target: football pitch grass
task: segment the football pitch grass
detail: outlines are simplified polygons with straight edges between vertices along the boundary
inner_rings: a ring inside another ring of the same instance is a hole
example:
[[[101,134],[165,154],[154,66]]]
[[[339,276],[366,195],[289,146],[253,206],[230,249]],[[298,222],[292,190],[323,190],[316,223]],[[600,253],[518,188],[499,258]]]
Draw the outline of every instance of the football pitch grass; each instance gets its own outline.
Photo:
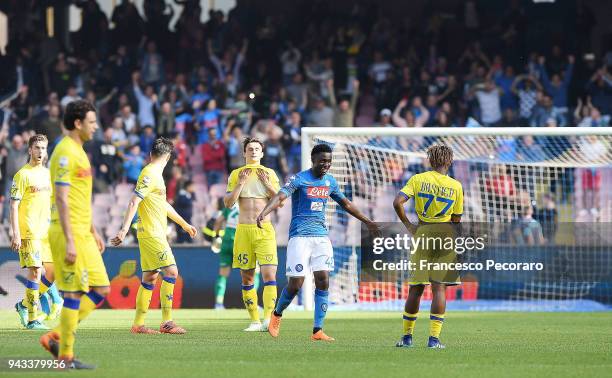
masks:
[[[338,340],[333,343],[312,342],[309,338],[312,325],[312,312],[287,312],[283,318],[280,337],[274,340],[266,333],[248,333],[241,330],[249,324],[244,310],[175,310],[175,320],[189,331],[184,335],[134,335],[129,333],[134,310],[98,310],[82,323],[77,334],[76,353],[83,361],[97,365],[95,371],[49,372],[34,371],[10,373],[4,365],[0,370],[0,376],[62,376],[66,374],[93,377],[296,377],[480,377],[530,376],[545,377],[575,376],[590,377],[609,377],[612,370],[612,312],[596,313],[449,312],[440,338],[448,348],[444,350],[430,350],[426,348],[429,324],[428,312],[422,312],[416,326],[414,348],[394,348],[401,334],[401,313],[389,312],[329,312],[325,326],[327,333]],[[42,331],[22,331],[14,311],[0,311],[0,359],[15,358],[47,359],[51,356],[37,343]],[[147,326],[158,326],[162,315],[158,310],[148,313]]]

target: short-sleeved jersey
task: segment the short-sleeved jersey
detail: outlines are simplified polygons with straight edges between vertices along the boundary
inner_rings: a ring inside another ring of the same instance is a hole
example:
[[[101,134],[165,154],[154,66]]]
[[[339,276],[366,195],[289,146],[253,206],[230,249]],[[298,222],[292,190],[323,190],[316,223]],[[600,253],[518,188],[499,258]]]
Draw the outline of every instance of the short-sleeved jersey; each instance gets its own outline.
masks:
[[[225,228],[228,229],[236,229],[238,224],[239,216],[239,207],[237,203],[232,207],[230,208],[224,208],[221,212],[222,215],[226,221]]]
[[[232,171],[228,179],[227,192],[232,192],[238,184],[239,180],[239,175],[241,171],[248,168],[252,169],[248,180],[241,192],[239,198],[261,198],[266,199],[270,198],[264,185],[258,178],[256,170],[258,169],[262,169],[267,172],[276,193],[280,188],[280,183],[275,171],[260,164],[248,164]]]
[[[415,201],[415,209],[420,220],[429,223],[440,223],[449,222],[452,215],[462,215],[463,211],[463,190],[460,182],[448,176],[435,171],[429,171],[412,176],[401,190],[401,193],[408,198],[414,197]]]
[[[138,217],[137,238],[148,238],[153,237],[162,238],[166,238],[167,220],[167,216],[166,187],[162,175],[163,167],[153,164],[148,164],[142,171],[139,176],[135,190],[135,194],[142,199],[138,208]]]
[[[14,176],[10,193],[11,200],[20,201],[18,209],[19,230],[22,239],[43,239],[47,237],[48,233],[50,217],[51,195],[51,182],[49,170],[43,166],[33,167],[28,163],[17,172]]]
[[[51,220],[50,231],[61,231],[61,225],[59,221],[59,215],[56,204],[56,192],[55,188],[59,186],[69,186],[68,202],[70,219],[69,220],[73,233],[83,233],[90,232],[92,221],[92,208],[91,204],[92,194],[92,172],[90,162],[82,146],[80,145],[70,137],[68,136],[62,138],[55,148],[50,160],[50,171],[53,193],[51,209]]]
[[[340,191],[336,180],[332,175],[326,174],[322,177],[318,178],[313,175],[312,170],[309,169],[291,177],[280,191],[291,197],[292,203],[292,216],[289,233],[289,238],[296,236],[327,236],[329,231],[325,219],[325,212],[330,196],[334,201],[339,202],[345,198],[344,194]]]

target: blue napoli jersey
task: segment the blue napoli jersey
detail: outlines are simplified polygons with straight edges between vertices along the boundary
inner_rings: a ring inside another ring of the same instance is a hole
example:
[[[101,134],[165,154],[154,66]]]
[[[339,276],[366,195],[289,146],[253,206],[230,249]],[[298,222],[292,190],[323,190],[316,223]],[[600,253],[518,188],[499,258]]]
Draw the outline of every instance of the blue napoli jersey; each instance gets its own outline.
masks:
[[[339,189],[336,179],[331,174],[326,174],[320,178],[316,178],[309,169],[291,177],[287,183],[279,190],[292,198],[292,218],[289,233],[289,238],[296,236],[328,236],[328,229],[325,220],[325,212],[330,196],[334,201],[339,202],[343,200],[345,196]]]

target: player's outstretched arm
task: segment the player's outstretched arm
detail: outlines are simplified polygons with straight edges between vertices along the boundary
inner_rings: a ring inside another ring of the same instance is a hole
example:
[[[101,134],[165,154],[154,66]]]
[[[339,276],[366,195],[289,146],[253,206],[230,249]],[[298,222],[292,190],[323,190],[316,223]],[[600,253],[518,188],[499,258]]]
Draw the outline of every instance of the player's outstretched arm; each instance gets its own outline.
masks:
[[[338,202],[343,209],[356,218],[365,224],[371,232],[376,234],[380,233],[378,225],[362,213],[351,201],[346,198],[343,198]]]
[[[401,192],[396,195],[393,204],[394,209],[400,220],[405,226],[409,232],[414,235],[416,231],[416,226],[411,223],[408,218],[405,212],[404,205],[409,199]]]
[[[132,221],[137,211],[139,204],[142,199],[134,193],[128,204],[128,207],[122,223],[122,225],[116,236],[110,241],[113,246],[117,246],[121,244],[128,232]]]
[[[285,192],[280,191],[270,199],[256,220],[258,228],[262,228],[261,223],[269,213],[281,206],[281,204],[288,198]]]
[[[186,232],[190,235],[191,239],[195,237],[197,233],[197,229],[192,225],[186,222],[183,217],[178,214],[174,208],[170,204],[166,202],[167,216],[176,223]]]

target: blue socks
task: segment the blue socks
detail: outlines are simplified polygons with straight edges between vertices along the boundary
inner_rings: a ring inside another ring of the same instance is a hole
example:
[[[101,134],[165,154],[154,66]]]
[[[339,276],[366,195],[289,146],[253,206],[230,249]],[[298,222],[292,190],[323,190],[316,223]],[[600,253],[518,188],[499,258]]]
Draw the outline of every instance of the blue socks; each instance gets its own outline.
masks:
[[[314,325],[313,330],[315,333],[319,330],[323,328],[324,321],[328,307],[328,297],[329,293],[327,290],[323,290],[315,289],[315,302]]]
[[[280,316],[282,316],[283,311],[287,308],[292,301],[297,293],[293,294],[292,295],[288,292],[287,287],[284,287],[282,291],[280,296],[278,298],[276,306],[274,311],[275,315]]]

